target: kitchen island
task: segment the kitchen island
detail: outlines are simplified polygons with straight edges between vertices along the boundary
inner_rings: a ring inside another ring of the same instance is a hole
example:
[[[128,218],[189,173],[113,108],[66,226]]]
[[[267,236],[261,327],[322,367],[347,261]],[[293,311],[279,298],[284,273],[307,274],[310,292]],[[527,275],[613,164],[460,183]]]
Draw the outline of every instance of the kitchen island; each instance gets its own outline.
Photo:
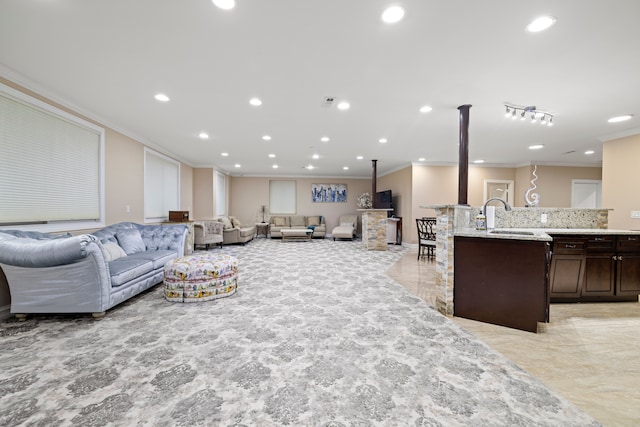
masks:
[[[537,333],[538,322],[548,322],[550,298],[548,276],[551,237],[544,232],[523,230],[495,230],[491,232],[469,230],[456,233],[454,239],[454,316],[500,325]]]
[[[466,229],[455,232],[454,259],[454,315],[509,327],[536,332],[538,322],[548,322],[550,302],[637,301],[640,290],[640,231],[605,229],[532,229],[502,229],[490,231]]]

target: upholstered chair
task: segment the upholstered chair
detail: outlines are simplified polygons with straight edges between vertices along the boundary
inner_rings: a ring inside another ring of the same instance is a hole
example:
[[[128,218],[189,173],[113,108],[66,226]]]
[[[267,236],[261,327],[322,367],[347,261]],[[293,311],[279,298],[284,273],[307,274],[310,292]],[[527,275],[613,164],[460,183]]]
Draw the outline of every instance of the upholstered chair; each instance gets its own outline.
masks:
[[[223,231],[224,223],[214,220],[205,220],[203,221],[198,221],[194,223],[194,229],[195,233],[194,240],[194,250],[198,245],[203,246],[208,250],[210,244],[216,244],[222,247],[223,243]]]

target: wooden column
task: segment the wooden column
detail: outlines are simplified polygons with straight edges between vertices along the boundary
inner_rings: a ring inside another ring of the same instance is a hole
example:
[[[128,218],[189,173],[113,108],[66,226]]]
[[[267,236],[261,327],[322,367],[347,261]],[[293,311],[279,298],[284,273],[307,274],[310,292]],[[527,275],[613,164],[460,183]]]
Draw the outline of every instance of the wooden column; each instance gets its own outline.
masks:
[[[460,112],[459,149],[459,175],[458,198],[458,205],[467,205],[468,189],[468,156],[469,142],[468,138],[469,118],[469,110],[472,105],[467,104],[457,107]]]
[[[373,209],[377,208],[376,203],[377,181],[377,160],[372,160],[372,192],[371,197],[372,195],[372,199]]]

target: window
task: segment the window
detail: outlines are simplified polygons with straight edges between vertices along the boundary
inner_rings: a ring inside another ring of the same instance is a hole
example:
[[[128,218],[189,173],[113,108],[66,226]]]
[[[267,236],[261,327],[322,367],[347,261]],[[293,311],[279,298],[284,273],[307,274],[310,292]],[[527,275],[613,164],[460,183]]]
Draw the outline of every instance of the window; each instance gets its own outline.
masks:
[[[144,204],[145,222],[160,222],[168,219],[168,212],[171,210],[178,210],[179,204],[179,184],[180,166],[178,162],[151,150],[145,148],[144,183]]]
[[[296,181],[286,181],[274,180],[270,182],[270,207],[269,209],[271,214],[296,214]]]
[[[104,129],[18,91],[0,84],[0,227],[15,227],[43,231],[58,231],[98,227],[104,226]]]
[[[220,172],[216,172],[216,181],[215,204],[215,210],[216,216],[222,216],[226,215],[226,175]]]

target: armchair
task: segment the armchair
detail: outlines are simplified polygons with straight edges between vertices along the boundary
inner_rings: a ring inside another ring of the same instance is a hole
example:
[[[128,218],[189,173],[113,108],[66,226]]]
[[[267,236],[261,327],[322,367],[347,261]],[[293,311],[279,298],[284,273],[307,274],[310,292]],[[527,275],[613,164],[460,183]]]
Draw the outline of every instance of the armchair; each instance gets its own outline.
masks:
[[[334,242],[337,238],[342,239],[349,239],[354,240],[356,236],[357,219],[357,215],[343,215],[339,217],[339,225],[333,228],[332,235]]]
[[[223,243],[223,232],[224,224],[215,220],[205,220],[201,221],[194,222],[194,250],[198,245],[203,246],[208,250],[210,244],[216,244],[222,247]]]

